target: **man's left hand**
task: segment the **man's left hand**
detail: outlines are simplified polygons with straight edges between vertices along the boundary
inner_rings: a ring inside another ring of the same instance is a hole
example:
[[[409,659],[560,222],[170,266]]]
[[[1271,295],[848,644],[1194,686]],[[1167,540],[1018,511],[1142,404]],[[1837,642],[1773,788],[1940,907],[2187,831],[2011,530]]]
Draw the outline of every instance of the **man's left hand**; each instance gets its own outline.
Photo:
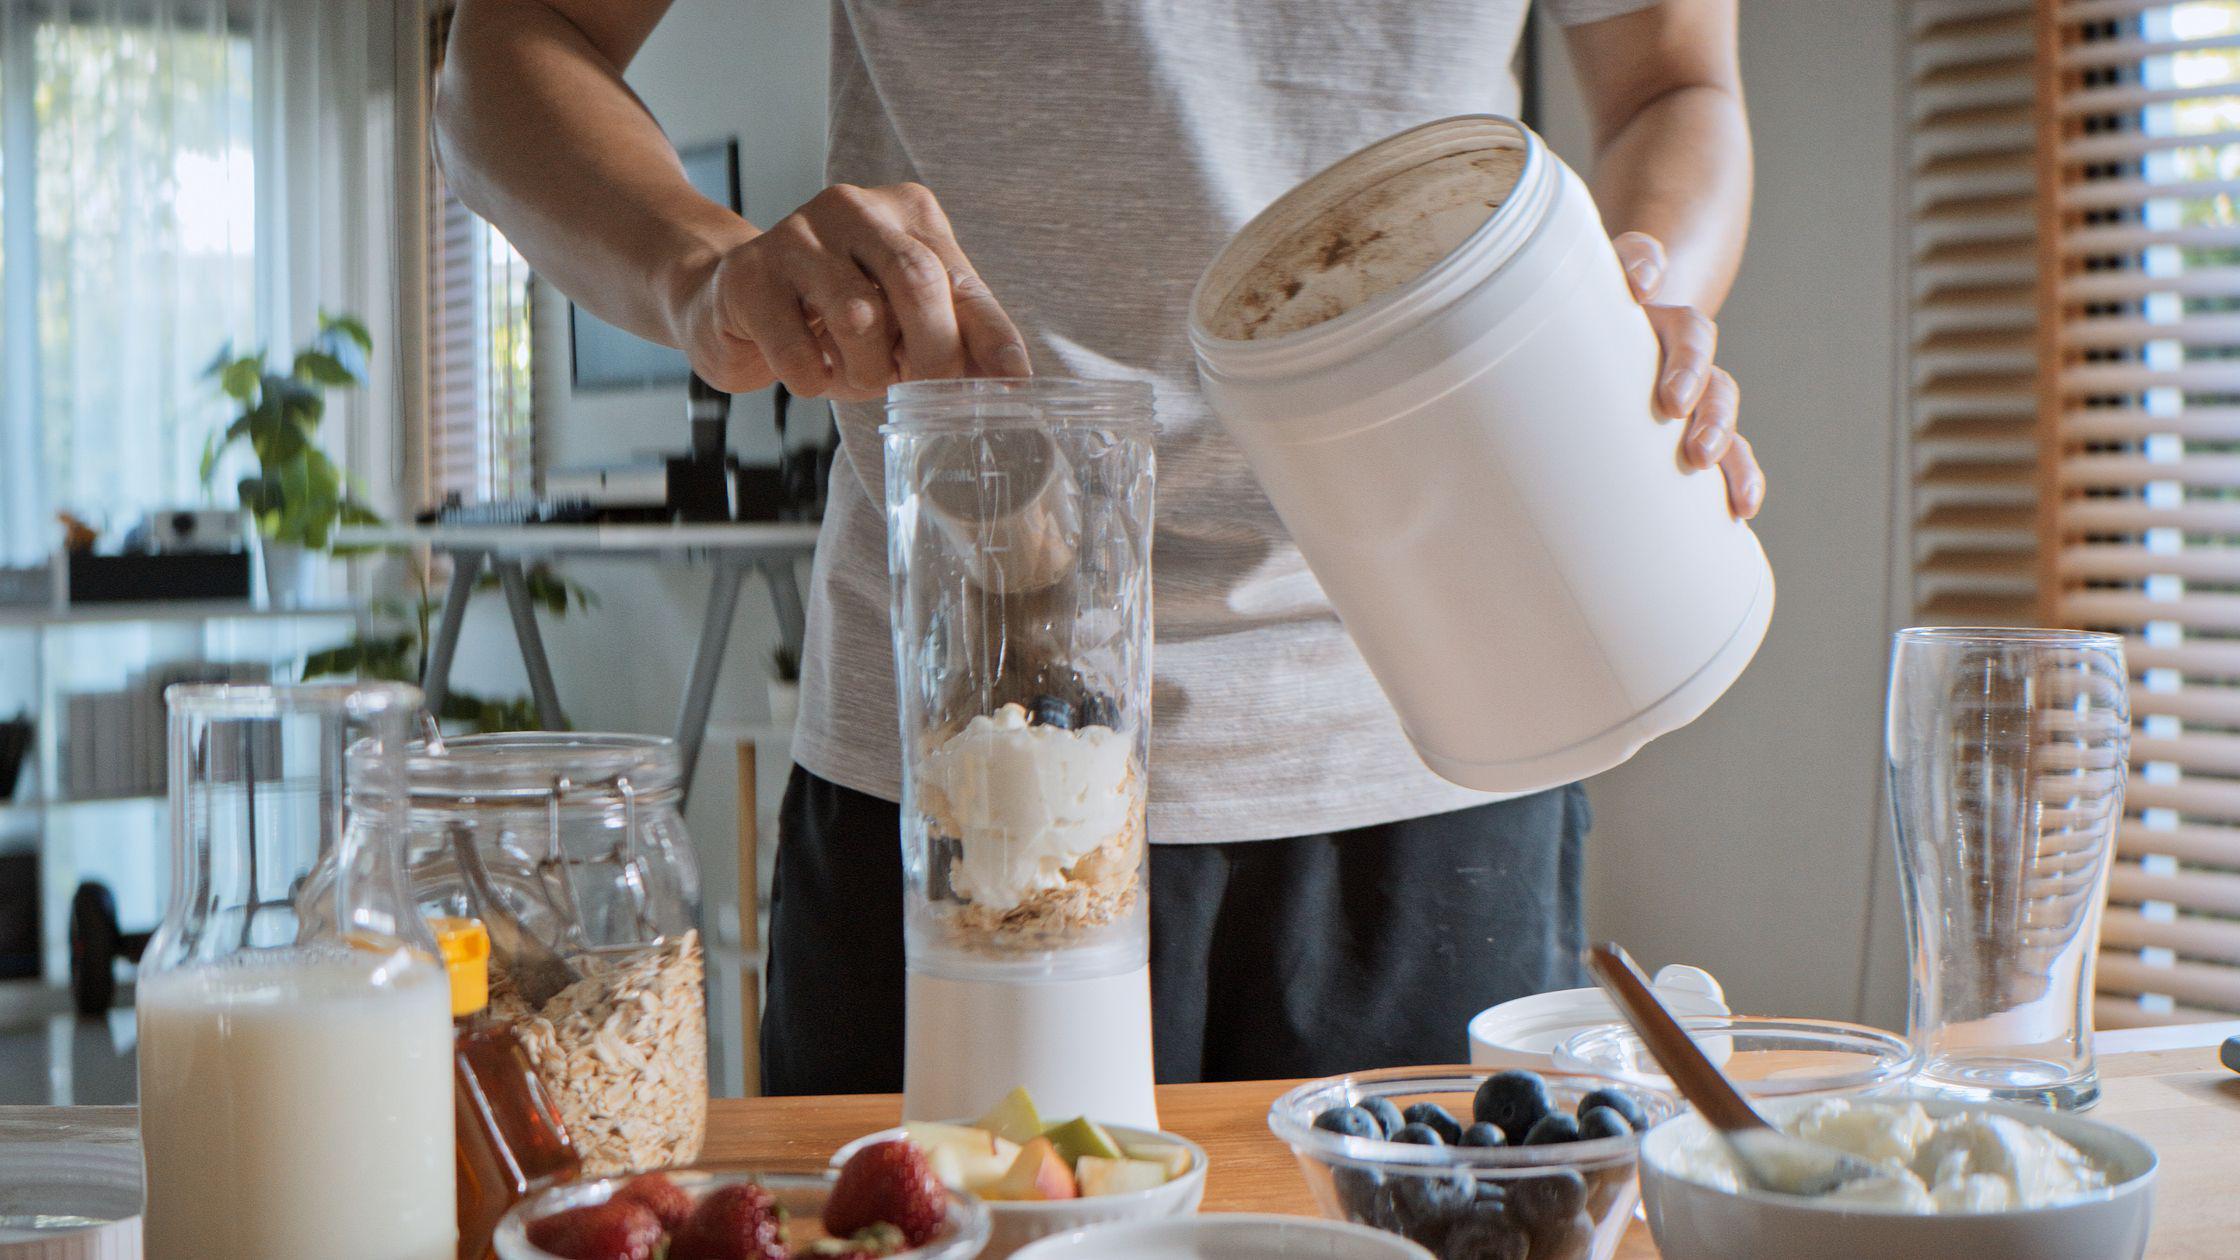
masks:
[[[1666,255],[1660,242],[1643,232],[1625,232],[1612,241],[1636,299],[1641,302],[1660,343],[1663,357],[1654,401],[1661,414],[1686,421],[1681,440],[1681,459],[1697,470],[1718,466],[1726,483],[1731,513],[1745,521],[1755,516],[1763,503],[1766,481],[1748,440],[1736,430],[1739,396],[1733,377],[1713,362],[1718,329],[1711,319],[1694,307],[1659,304],[1654,300],[1666,272]]]

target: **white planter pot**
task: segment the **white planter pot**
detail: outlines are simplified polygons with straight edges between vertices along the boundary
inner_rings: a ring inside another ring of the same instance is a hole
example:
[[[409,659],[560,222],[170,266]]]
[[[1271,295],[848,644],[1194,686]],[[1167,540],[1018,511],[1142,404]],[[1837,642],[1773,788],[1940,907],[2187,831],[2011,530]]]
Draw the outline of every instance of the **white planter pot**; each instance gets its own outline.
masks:
[[[791,730],[796,722],[799,710],[800,690],[798,683],[771,678],[766,680],[769,712],[771,724],[782,730]]]
[[[295,608],[309,605],[314,599],[313,589],[318,572],[315,554],[300,545],[274,543],[267,540],[259,540],[268,606],[276,608]]]

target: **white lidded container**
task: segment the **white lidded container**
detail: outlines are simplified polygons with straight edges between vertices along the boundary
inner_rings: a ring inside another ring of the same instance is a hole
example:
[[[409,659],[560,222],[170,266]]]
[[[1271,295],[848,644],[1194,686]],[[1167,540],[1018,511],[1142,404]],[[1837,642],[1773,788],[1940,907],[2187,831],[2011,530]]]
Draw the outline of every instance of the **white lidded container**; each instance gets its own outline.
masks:
[[[1192,298],[1190,330],[1206,398],[1246,456],[1429,767],[1450,781],[1490,792],[1536,791],[1601,772],[1701,714],[1739,676],[1760,643],[1773,607],[1773,576],[1753,532],[1731,518],[1717,473],[1692,473],[1679,461],[1680,424],[1655,414],[1659,346],[1628,286],[1585,185],[1532,131],[1505,117],[1464,116],[1427,124],[1373,145],[1300,184],[1241,230],[1203,275]]]

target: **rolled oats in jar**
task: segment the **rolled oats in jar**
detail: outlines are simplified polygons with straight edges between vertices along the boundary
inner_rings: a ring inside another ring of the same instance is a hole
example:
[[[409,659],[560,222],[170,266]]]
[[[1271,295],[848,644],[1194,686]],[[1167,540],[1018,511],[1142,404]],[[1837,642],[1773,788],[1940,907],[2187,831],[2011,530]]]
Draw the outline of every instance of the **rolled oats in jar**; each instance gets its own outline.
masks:
[[[423,913],[480,917],[493,935],[490,1012],[511,1025],[565,1123],[589,1177],[692,1162],[704,1137],[708,1086],[705,961],[697,917],[698,883],[691,845],[679,813],[679,767],[674,741],[650,736],[518,732],[416,744],[410,764],[413,804],[407,870]]]

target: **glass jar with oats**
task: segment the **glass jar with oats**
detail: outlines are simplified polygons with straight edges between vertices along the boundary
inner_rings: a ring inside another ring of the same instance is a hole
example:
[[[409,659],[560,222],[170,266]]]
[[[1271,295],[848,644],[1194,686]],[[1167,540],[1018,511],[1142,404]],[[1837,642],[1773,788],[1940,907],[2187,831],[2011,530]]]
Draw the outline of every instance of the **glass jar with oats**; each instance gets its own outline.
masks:
[[[697,912],[698,880],[692,847],[679,812],[679,762],[673,740],[642,736],[563,733],[513,733],[424,741],[411,748],[408,877],[423,914],[481,919],[492,938],[489,1012],[510,1024],[553,1101],[590,1177],[688,1163],[697,1157],[704,1137],[708,1084],[704,957]]]

